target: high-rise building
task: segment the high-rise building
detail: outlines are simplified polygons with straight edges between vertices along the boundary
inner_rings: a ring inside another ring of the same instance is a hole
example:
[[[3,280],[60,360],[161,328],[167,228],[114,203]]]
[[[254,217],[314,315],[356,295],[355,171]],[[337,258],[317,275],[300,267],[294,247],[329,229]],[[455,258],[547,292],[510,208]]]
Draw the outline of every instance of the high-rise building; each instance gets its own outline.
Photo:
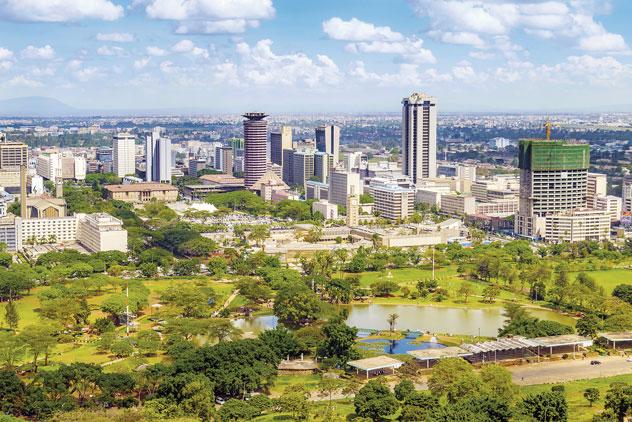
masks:
[[[303,150],[301,151],[295,151],[293,154],[292,163],[293,167],[291,184],[305,186],[305,184],[314,174],[314,150]]]
[[[123,177],[127,175],[135,175],[135,139],[131,134],[123,133],[119,133],[113,137],[112,157],[113,171],[118,177]]]
[[[632,212],[632,174],[624,175],[623,182],[622,190],[623,204],[623,211],[628,212]]]
[[[145,180],[148,182],[162,182],[171,183],[171,140],[167,138],[163,138],[161,135],[162,128],[156,127],[152,132],[146,135],[145,153],[146,161],[146,175]]]
[[[607,196],[607,175],[599,173],[587,173],[587,196],[586,198],[588,207],[593,208],[595,207],[595,201],[597,197],[603,197]]]
[[[360,195],[363,193],[362,184],[359,173],[356,173],[333,169],[329,176],[329,194],[328,192],[329,202],[339,205],[346,206],[347,202],[347,198],[351,195]]]
[[[415,187],[403,187],[392,181],[371,180],[370,188],[374,203],[374,211],[378,212],[381,217],[392,220],[403,220],[410,216],[414,213],[415,192]]]
[[[27,145],[21,142],[12,142],[8,141],[5,134],[0,132],[0,170],[11,169],[19,169],[20,166],[28,165],[28,149]]]
[[[435,98],[422,93],[414,93],[402,100],[402,170],[404,175],[410,176],[415,184],[424,179],[436,177],[437,112],[436,107],[437,102]]]
[[[524,140],[519,143],[520,192],[519,209],[516,216],[515,231],[519,235],[529,237],[546,237],[547,224],[546,217],[552,215],[581,209],[586,207],[587,184],[587,176],[590,158],[590,148],[588,144],[565,141],[535,140]]]
[[[347,226],[352,227],[359,226],[359,197],[354,191],[347,197],[346,208],[346,213],[347,211],[346,220]]]
[[[326,153],[318,151],[314,155],[314,176],[321,182],[327,182],[330,169],[330,155]]]
[[[330,158],[330,167],[336,166],[339,160],[340,140],[340,127],[333,125],[329,125],[325,126],[321,126],[315,129],[315,137],[316,147],[318,151],[329,154]]]
[[[256,183],[259,179],[267,170],[267,121],[263,119],[268,116],[264,113],[251,112],[243,115],[245,119],[243,122],[244,128],[244,171],[245,187],[249,188]]]
[[[271,132],[270,137],[270,161],[275,164],[283,166],[283,150],[292,149],[292,128],[289,126],[282,126],[279,131]]]
[[[233,174],[234,158],[234,152],[232,147],[226,146],[228,147],[221,147],[216,149],[216,158],[218,161],[219,166],[216,166],[216,169],[221,170],[223,173],[231,175]]]

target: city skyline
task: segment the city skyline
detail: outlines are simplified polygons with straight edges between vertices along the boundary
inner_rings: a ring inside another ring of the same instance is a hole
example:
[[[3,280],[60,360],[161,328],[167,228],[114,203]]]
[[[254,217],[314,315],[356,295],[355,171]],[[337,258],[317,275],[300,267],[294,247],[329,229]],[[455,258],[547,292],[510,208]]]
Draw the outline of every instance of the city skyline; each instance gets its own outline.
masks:
[[[489,1],[429,0],[292,2],[288,0],[238,0],[222,2],[207,0],[89,0],[81,3],[34,1],[25,5],[13,0],[1,0],[0,5],[0,99],[30,96],[49,96],[79,109],[197,109],[213,112],[235,112],[260,109],[269,112],[396,112],[402,95],[420,91],[441,98],[441,111],[513,110],[586,110],[631,108],[632,99],[632,53],[627,19],[632,13],[632,5],[621,0],[598,2],[586,0],[529,1]]]

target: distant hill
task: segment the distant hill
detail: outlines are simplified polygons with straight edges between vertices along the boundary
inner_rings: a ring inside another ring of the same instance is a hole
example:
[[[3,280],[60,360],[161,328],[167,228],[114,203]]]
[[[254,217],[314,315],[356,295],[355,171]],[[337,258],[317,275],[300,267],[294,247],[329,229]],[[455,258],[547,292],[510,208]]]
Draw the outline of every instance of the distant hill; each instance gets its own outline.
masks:
[[[0,100],[0,116],[16,116],[39,117],[70,116],[84,114],[81,110],[70,106],[56,99],[47,97],[34,96],[32,97],[23,97]]]

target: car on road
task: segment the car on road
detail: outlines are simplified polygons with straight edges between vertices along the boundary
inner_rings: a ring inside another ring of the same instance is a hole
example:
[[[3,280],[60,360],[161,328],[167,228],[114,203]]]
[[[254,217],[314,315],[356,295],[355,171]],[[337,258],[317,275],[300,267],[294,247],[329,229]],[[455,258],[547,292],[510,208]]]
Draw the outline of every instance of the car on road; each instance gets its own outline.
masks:
[[[601,361],[597,360],[591,360],[590,363],[592,365],[600,365],[601,363]]]
[[[632,357],[629,357],[625,360],[628,362],[632,363]]]
[[[219,405],[223,405],[225,402],[225,400],[221,397],[217,397],[216,396],[215,403]]]

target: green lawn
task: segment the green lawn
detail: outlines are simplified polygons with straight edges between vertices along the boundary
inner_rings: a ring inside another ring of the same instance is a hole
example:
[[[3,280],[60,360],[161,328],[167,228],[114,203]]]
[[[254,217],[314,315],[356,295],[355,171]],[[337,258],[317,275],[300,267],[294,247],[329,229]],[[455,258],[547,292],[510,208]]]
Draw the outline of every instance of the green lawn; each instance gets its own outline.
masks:
[[[273,386],[269,389],[272,396],[278,396],[282,394],[286,388],[291,388],[297,386],[301,386],[310,391],[315,389],[319,383],[321,379],[320,375],[314,374],[308,375],[280,375],[275,378]]]
[[[448,299],[442,302],[436,302],[432,300],[432,294],[425,298],[413,299],[401,297],[401,288],[406,287],[412,292],[417,292],[416,285],[418,281],[432,279],[432,270],[415,268],[409,268],[395,269],[378,272],[368,272],[360,273],[360,286],[369,288],[372,283],[381,280],[388,280],[399,284],[400,288],[393,297],[385,297],[371,298],[371,303],[384,304],[430,304],[436,306],[463,307],[471,307],[480,308],[498,306],[502,305],[502,300],[508,300],[522,302],[527,302],[526,296],[502,290],[498,300],[491,304],[482,302],[480,297],[470,297],[465,304],[457,292],[463,283],[473,286],[474,296],[481,296],[486,284],[461,278],[456,271],[456,267],[450,266],[442,268],[436,268],[435,277],[440,287],[445,288],[449,294]]]
[[[606,294],[610,294],[614,288],[619,284],[632,284],[632,270],[624,269],[611,269],[609,270],[586,271],[586,273],[595,279],[598,285],[603,287]],[[577,273],[570,273],[573,280]]]
[[[73,343],[59,344],[50,355],[51,365],[62,363],[85,362],[101,364],[113,360],[113,356],[96,351],[96,337],[88,339],[84,337],[81,342]],[[140,329],[149,329],[154,324],[147,319],[155,310],[150,306],[159,302],[159,298],[162,292],[174,284],[195,282],[196,278],[163,278],[159,279],[142,280],[144,284],[150,291],[149,306],[143,310],[143,314],[137,320]],[[37,294],[48,287],[36,287],[29,294],[20,299],[16,303],[20,318],[18,330],[22,329],[27,326],[41,324],[42,320],[38,313],[40,303]],[[90,297],[87,301],[93,308],[90,318],[91,322],[104,315],[98,308],[105,299],[114,294],[116,290],[112,288],[104,290],[102,294]],[[230,294],[235,286],[231,283],[220,283],[204,277],[198,277],[197,279],[207,281],[208,285],[212,287],[219,296],[218,303],[223,303]],[[0,316],[4,315],[5,304],[0,305]],[[162,356],[149,359],[157,361],[161,360]],[[3,327],[4,319],[0,317],[0,327]],[[127,365],[121,363],[120,367],[125,368]],[[31,356],[26,356],[24,360],[29,360]],[[123,327],[118,329],[122,331]]]
[[[597,413],[603,411],[604,399],[610,384],[614,382],[621,382],[632,383],[632,375],[622,375],[612,377],[600,378],[589,380],[576,381],[564,383],[565,393],[569,406],[569,421],[580,422],[588,422],[592,420],[592,416]],[[584,390],[590,387],[598,388],[600,391],[600,400],[591,408],[583,395]],[[520,388],[520,392],[523,397],[528,394],[537,393],[550,390],[552,385],[543,385],[525,386]]]

